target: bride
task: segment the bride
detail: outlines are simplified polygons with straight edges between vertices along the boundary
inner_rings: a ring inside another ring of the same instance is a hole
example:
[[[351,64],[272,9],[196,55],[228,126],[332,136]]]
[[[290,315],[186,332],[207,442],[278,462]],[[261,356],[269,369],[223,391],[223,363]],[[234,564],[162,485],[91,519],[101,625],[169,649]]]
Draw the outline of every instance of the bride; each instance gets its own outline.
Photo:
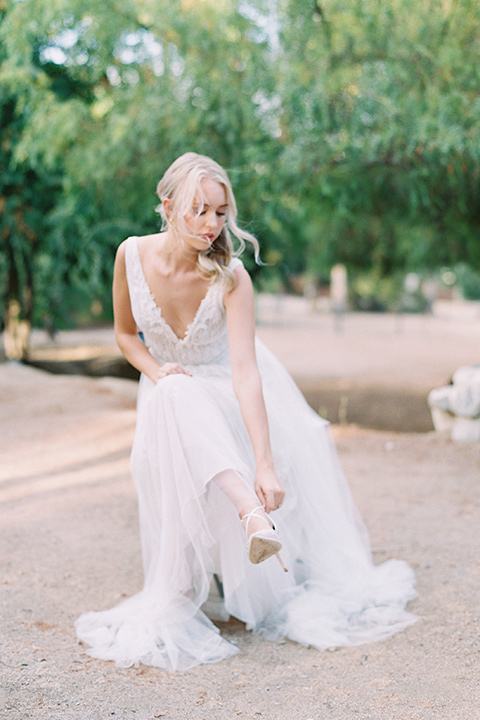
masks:
[[[246,623],[247,628],[274,641],[284,637],[321,649],[358,644],[385,638],[416,621],[404,608],[415,595],[413,572],[405,562],[392,559],[377,567],[372,563],[367,534],[355,507],[328,435],[328,424],[310,408],[282,365],[254,336],[254,292],[249,275],[237,257],[249,241],[259,255],[257,239],[238,227],[235,199],[226,172],[210,158],[188,152],[173,163],[157,186],[164,231],[143,237],[131,237],[121,244],[116,257],[113,288],[116,338],[123,355],[141,372],[136,430],[130,464],[138,495],[144,588],[109,611],[83,613],[75,624],[78,638],[90,646],[89,654],[127,667],[141,662],[171,670],[184,670],[201,663],[217,662],[237,652],[202,611],[214,573],[222,579],[225,611]],[[240,247],[234,254],[232,236]]]

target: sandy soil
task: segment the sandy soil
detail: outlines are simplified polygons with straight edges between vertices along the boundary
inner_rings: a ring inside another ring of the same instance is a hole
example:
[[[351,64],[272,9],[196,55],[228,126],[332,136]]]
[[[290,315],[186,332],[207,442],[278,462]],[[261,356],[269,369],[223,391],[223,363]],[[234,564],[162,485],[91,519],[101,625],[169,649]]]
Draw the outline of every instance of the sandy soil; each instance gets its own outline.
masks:
[[[124,720],[184,719],[233,720],[479,720],[480,615],[478,607],[480,527],[480,450],[478,445],[456,445],[441,435],[371,431],[348,425],[333,428],[342,462],[369,530],[376,561],[399,556],[412,564],[417,573],[419,598],[410,606],[420,620],[407,631],[380,643],[323,653],[289,642],[274,644],[252,635],[235,619],[221,625],[222,632],[241,649],[239,655],[218,665],[204,666],[182,674],[169,674],[154,668],[124,669],[88,657],[75,638],[72,622],[84,609],[105,609],[142,585],[135,493],[127,464],[135,419],[135,383],[122,379],[54,376],[9,362],[0,366],[0,474],[2,581],[1,596],[1,719]],[[432,360],[431,382],[444,371]],[[389,368],[395,365],[393,354],[384,355]],[[339,369],[341,360],[332,357],[332,365]]]

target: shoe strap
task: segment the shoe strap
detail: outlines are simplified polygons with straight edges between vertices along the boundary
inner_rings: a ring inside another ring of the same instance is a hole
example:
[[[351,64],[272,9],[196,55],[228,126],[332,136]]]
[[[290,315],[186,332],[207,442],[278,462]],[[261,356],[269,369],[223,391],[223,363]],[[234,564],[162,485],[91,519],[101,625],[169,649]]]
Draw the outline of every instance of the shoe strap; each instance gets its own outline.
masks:
[[[268,521],[273,530],[275,528],[274,524],[272,520],[268,514],[262,506],[258,506],[241,517],[241,521],[246,520],[245,532],[248,539],[248,534],[249,524],[252,517],[256,517]],[[258,511],[261,511],[263,515],[258,515]]]

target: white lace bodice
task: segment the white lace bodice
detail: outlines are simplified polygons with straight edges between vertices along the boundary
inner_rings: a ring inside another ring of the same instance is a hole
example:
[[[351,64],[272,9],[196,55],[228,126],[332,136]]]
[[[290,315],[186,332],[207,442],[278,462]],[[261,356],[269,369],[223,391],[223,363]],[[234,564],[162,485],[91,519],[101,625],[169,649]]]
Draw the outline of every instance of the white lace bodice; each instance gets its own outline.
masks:
[[[129,237],[126,246],[126,266],[127,278],[133,315],[139,329],[143,334],[145,342],[153,357],[161,363],[174,361],[186,366],[190,365],[225,364],[228,360],[228,338],[223,297],[223,285],[219,282],[215,282],[210,285],[184,338],[179,338],[165,320],[147,283],[139,255],[137,237]],[[232,270],[243,263],[233,258],[229,266]]]

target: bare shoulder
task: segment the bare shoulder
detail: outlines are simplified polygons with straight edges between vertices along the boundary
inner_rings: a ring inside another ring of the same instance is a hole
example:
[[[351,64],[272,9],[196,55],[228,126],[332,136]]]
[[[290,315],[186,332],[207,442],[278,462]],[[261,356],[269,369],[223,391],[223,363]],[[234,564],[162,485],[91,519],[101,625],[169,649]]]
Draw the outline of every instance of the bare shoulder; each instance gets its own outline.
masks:
[[[250,286],[252,285],[252,281],[248,272],[245,268],[243,264],[239,264],[234,268],[233,272],[235,276],[236,282],[235,289],[239,285],[246,284]]]
[[[229,305],[235,304],[238,302],[244,302],[253,297],[253,286],[252,281],[248,272],[243,265],[238,265],[233,271],[235,278],[235,285],[232,290],[225,294],[224,301],[226,307]]]
[[[159,241],[164,237],[165,233],[161,232],[162,233],[154,233],[146,235],[140,236],[136,236],[137,243],[140,251],[142,254],[150,248],[156,247]]]
[[[127,240],[123,240],[118,247],[116,253],[116,259],[124,261],[125,259]]]
[[[126,253],[128,238],[122,241],[118,247],[116,253],[114,267],[115,273],[120,273],[125,276],[126,272]]]
[[[142,236],[134,236],[140,253],[143,257],[148,252],[149,248],[153,247],[155,242],[165,234],[163,233],[155,233]],[[126,250],[127,244],[130,238],[127,238],[121,242],[117,249],[116,258],[119,262],[125,263]]]

